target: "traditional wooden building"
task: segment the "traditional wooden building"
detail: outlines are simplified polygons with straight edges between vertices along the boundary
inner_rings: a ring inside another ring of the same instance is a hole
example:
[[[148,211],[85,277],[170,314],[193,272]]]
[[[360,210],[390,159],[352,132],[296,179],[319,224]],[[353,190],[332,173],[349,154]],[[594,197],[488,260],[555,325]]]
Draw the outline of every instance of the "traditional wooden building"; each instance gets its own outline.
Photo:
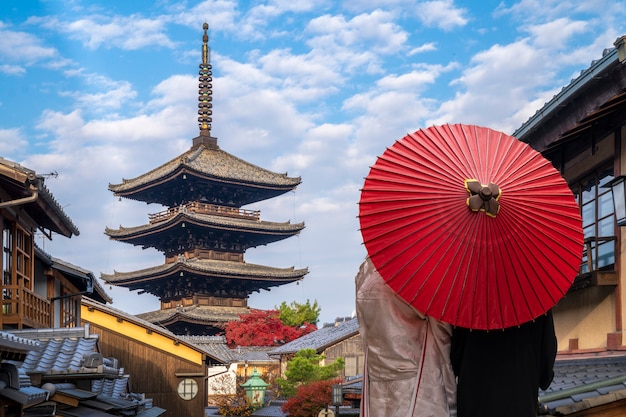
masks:
[[[625,202],[611,192],[610,182],[626,173],[626,158],[624,142],[626,138],[626,37],[622,37],[615,42],[615,48],[606,49],[601,57],[595,61],[513,134],[518,139],[529,144],[548,158],[568,182],[580,206],[585,240],[585,248],[579,274],[567,295],[553,310],[560,352],[600,351],[624,348],[623,332],[626,315],[624,304],[626,276],[624,248],[624,234],[615,213],[615,206],[623,206]]]
[[[362,374],[364,367],[364,353],[362,339],[359,330],[357,318],[337,318],[334,323],[325,325],[321,328],[297,339],[275,348],[269,352],[269,356],[279,358],[281,375],[285,372],[287,364],[295,355],[299,351],[303,349],[313,349],[319,354],[324,356],[321,366],[334,363],[339,358],[344,358],[345,364],[339,376],[344,378],[356,376]]]
[[[114,195],[148,203],[158,203],[168,207],[165,211],[149,215],[149,222],[145,225],[115,229],[107,228],[105,232],[111,239],[146,248],[154,248],[165,255],[165,264],[142,270],[101,275],[102,279],[110,284],[153,294],[161,300],[160,310],[139,315],[143,319],[165,326],[174,333],[184,335],[212,335],[220,332],[226,322],[239,319],[239,315],[247,312],[247,300],[251,293],[298,281],[307,273],[308,269],[280,268],[246,263],[243,256],[247,249],[269,244],[298,234],[304,227],[304,223],[274,222],[261,220],[259,211],[243,209],[243,206],[272,198],[293,190],[301,182],[300,178],[272,172],[242,160],[220,149],[216,138],[211,136],[212,110],[212,67],[209,61],[208,26],[205,22],[199,78],[199,136],[193,139],[191,149],[141,176],[108,186]]]
[[[57,202],[44,183],[45,177],[12,161],[0,158],[0,223],[2,230],[0,237],[2,252],[0,263],[2,278],[0,285],[2,297],[2,313],[0,317],[0,328],[5,330],[30,328],[69,327],[78,326],[80,318],[80,296],[89,294],[104,302],[110,301],[91,273],[58,259],[52,257],[36,246],[34,237],[38,231],[43,238],[52,239],[53,237],[70,238],[79,234],[78,230]]]
[[[82,305],[82,326],[88,326],[91,332],[98,335],[100,352],[104,355],[115,357],[134,378],[129,383],[129,390],[142,392],[152,399],[155,405],[166,410],[166,416],[202,416],[208,403],[208,382],[213,367],[225,365],[226,360],[216,356],[197,345],[177,336],[160,326],[151,323],[102,303],[84,298]]]
[[[562,174],[577,197],[582,216],[585,245],[580,271],[568,293],[553,309],[559,351],[552,385],[539,396],[542,415],[579,417],[587,416],[606,417],[626,414],[626,348],[624,335],[626,319],[625,297],[626,293],[626,235],[622,230],[626,223],[624,212],[626,205],[625,195],[610,186],[626,178],[626,35],[615,40],[614,48],[607,48],[603,53],[519,128],[512,135],[527,143],[547,157]]]

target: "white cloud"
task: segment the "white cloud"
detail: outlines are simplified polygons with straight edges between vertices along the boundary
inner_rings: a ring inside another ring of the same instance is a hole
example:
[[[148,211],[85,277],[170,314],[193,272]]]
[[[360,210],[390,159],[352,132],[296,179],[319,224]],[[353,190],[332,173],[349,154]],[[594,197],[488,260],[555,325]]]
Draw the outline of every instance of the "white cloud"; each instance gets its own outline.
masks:
[[[536,47],[540,48],[561,49],[574,35],[586,32],[588,28],[587,22],[579,21],[572,21],[567,18],[560,18],[543,24],[527,26],[527,30],[533,39],[533,43]]]
[[[465,26],[469,20],[466,16],[468,12],[463,8],[457,8],[454,4],[454,0],[438,0],[432,1],[419,2],[415,6],[415,11],[420,20],[427,26],[432,27],[436,27],[448,31],[456,28]]]
[[[29,66],[35,62],[52,59],[56,57],[58,53],[55,48],[42,46],[42,41],[37,37],[29,33],[9,30],[3,27],[0,30],[0,58],[6,63],[7,61],[21,63]]]
[[[158,19],[150,19],[144,18],[139,15],[121,16],[110,17],[100,14],[96,17],[88,17],[69,21],[63,21],[57,18],[44,18],[38,19],[43,27],[67,34],[70,38],[82,42],[85,47],[94,50],[101,47],[108,48],[114,47],[126,50],[137,50],[148,46],[157,47],[173,48],[177,45],[165,33],[164,22]],[[35,19],[30,19],[35,23]]]
[[[26,69],[22,66],[15,65],[11,65],[3,64],[4,65],[0,65],[0,72],[1,72],[8,75],[22,75],[26,73]]]
[[[11,128],[9,129],[0,129],[0,158],[4,155],[10,155],[20,150],[27,148],[28,142],[19,128]]]

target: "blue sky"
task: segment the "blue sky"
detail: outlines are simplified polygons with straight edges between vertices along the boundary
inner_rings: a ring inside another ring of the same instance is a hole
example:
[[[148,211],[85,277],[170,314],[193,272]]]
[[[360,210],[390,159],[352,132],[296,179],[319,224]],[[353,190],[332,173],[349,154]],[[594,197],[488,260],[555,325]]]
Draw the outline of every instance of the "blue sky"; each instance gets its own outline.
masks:
[[[147,224],[148,214],[160,211],[163,207],[115,199],[107,185],[138,176],[186,151],[196,135],[197,71],[201,58],[202,22],[209,22],[214,108],[212,132],[223,150],[268,169],[302,177],[302,183],[293,193],[245,208],[260,209],[263,220],[306,222],[302,235],[245,253],[248,262],[281,267],[310,268],[304,281],[251,296],[250,306],[270,309],[284,301],[319,301],[323,323],[354,311],[354,278],[365,255],[357,220],[359,189],[377,155],[408,132],[443,123],[478,124],[510,134],[626,32],[626,9],[616,1],[523,0],[519,1],[316,0],[218,1],[57,1],[3,0],[0,4],[0,155],[44,174],[55,172],[45,183],[82,233],[70,239],[55,236],[52,242],[37,239],[48,253],[101,275],[153,266],[164,262],[161,253],[107,240],[103,229]],[[107,286],[116,307],[134,314],[158,309],[156,298]]]

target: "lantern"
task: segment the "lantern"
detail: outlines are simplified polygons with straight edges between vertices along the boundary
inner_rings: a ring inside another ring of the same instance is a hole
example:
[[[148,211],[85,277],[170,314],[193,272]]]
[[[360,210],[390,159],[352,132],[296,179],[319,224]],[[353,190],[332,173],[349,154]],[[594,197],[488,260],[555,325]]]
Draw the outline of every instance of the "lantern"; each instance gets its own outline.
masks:
[[[254,409],[262,407],[264,403],[265,392],[269,384],[262,380],[260,375],[255,367],[253,372],[250,378],[240,386],[244,389],[247,398]]]

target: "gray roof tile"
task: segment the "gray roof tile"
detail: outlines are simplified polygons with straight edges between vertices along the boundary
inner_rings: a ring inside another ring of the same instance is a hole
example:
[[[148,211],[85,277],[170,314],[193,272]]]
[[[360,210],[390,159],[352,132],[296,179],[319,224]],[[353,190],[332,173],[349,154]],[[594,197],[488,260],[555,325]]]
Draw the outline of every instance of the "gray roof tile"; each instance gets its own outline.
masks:
[[[333,325],[328,325],[295,340],[274,349],[269,352],[270,355],[293,353],[306,348],[312,348],[319,352],[325,348],[353,336],[359,334],[358,320],[355,317],[349,320],[341,322],[337,322]]]
[[[626,355],[621,354],[579,359],[558,359],[554,367],[555,376],[553,382],[547,390],[541,391],[539,396],[542,411],[557,412],[565,415],[585,409],[604,401],[610,402],[619,397],[614,393],[626,392]]]

